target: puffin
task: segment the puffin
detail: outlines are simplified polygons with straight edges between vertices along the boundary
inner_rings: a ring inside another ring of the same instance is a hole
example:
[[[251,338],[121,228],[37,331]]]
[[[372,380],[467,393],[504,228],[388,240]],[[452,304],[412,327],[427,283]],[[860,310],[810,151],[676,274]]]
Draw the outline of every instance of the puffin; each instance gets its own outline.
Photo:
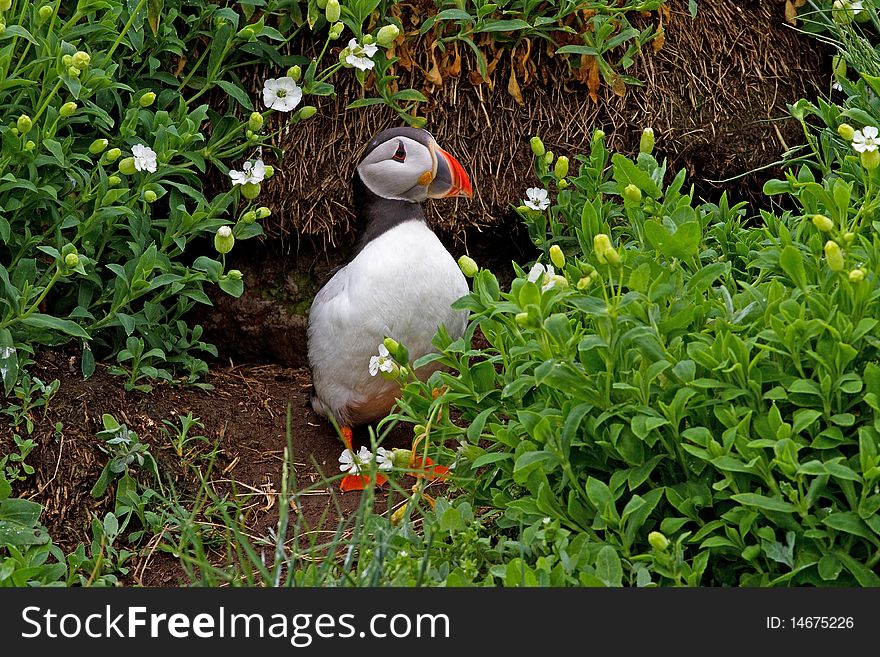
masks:
[[[454,340],[465,334],[468,312],[452,310],[451,304],[469,292],[468,284],[456,261],[428,225],[421,204],[430,198],[473,197],[471,182],[460,162],[440,147],[428,130],[399,126],[379,133],[368,143],[353,175],[353,206],[362,231],[347,263],[336,271],[316,295],[310,309],[307,334],[308,357],[313,379],[312,408],[317,414],[332,418],[339,425],[345,445],[351,451],[352,427],[370,423],[387,416],[401,392],[398,383],[370,373],[370,358],[379,354],[384,338],[390,337],[408,349],[412,361],[435,350],[431,341],[441,324]],[[414,372],[423,381],[441,366],[431,363]]]

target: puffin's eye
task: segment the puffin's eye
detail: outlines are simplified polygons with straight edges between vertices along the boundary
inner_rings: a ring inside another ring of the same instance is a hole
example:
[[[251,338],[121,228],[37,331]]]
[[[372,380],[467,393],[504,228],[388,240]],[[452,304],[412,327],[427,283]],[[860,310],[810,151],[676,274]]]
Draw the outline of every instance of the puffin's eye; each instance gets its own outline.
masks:
[[[398,147],[395,153],[391,159],[401,163],[405,162],[406,156],[406,151],[404,146],[402,142],[398,142]]]

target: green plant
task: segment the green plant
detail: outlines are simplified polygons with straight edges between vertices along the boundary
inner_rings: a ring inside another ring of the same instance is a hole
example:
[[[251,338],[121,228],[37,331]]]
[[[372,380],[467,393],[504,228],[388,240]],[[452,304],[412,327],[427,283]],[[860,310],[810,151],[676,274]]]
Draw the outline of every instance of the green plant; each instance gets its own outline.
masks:
[[[823,205],[804,216],[763,214],[764,226],[742,224],[742,206],[696,203],[685,189],[683,172],[665,186],[665,166],[652,158],[653,136],[647,132],[637,161],[606,153],[603,134],[595,134],[592,151],[570,177],[544,154],[536,155],[536,172],[543,185],[559,190],[550,209],[520,208],[534,241],[553,261],[518,271],[509,291],[502,291],[492,273],[482,270],[473,278],[473,292],[457,304],[473,314],[467,334],[453,342],[441,331],[435,343],[441,352],[413,365],[437,359],[452,370],[406,386],[397,418],[425,424],[427,418],[440,418],[432,428],[434,442],[461,441],[458,482],[476,501],[504,511],[501,527],[529,526],[546,516],[590,543],[586,584],[610,581],[596,573],[615,572],[614,581],[699,585],[878,584],[875,568],[880,560],[878,434],[875,427],[877,341],[871,335],[876,323],[878,244],[864,223],[854,185],[832,179],[819,186],[800,174],[801,188],[834,200],[844,222]],[[811,216],[826,210],[841,233],[824,233]],[[842,265],[829,258],[828,238],[841,240]],[[490,346],[480,351],[470,345],[478,327]],[[844,245],[843,232],[856,233]]]
[[[91,492],[92,496],[97,498],[103,496],[111,482],[118,476],[127,477],[129,469],[136,463],[139,467],[145,466],[158,483],[159,477],[157,464],[149,451],[149,446],[141,442],[136,433],[128,429],[126,425],[120,424],[110,414],[103,414],[102,419],[104,429],[98,433],[97,437],[105,441],[104,445],[99,445],[99,449],[110,457],[108,462],[103,469]]]
[[[199,434],[191,435],[192,430],[204,429],[204,425],[199,418],[194,417],[191,411],[186,414],[177,416],[178,423],[168,420],[163,420],[165,427],[161,430],[170,443],[179,458],[189,461],[200,447],[208,443],[207,437]],[[197,445],[191,446],[192,442]]]

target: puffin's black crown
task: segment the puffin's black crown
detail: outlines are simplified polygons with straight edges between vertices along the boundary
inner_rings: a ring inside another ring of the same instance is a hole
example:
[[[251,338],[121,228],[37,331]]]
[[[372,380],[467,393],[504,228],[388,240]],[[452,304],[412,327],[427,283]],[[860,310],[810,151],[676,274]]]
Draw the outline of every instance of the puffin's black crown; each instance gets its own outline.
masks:
[[[434,138],[427,130],[407,126],[385,129],[377,134],[367,145],[361,159],[365,158],[379,145],[397,137],[405,137],[417,142],[427,147]]]

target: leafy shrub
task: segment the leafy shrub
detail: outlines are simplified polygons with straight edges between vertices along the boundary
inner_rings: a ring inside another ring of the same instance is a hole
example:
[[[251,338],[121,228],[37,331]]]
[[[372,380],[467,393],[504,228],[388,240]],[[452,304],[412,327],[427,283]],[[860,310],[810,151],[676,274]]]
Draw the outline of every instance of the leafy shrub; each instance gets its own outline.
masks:
[[[504,510],[499,527],[533,527],[545,517],[581,538],[590,549],[581,583],[615,582],[704,585],[880,584],[875,571],[880,557],[880,453],[877,420],[880,371],[877,360],[879,246],[861,200],[878,170],[855,176],[840,168],[817,184],[806,166],[787,184],[799,190],[806,214],[762,214],[763,226],[746,225],[742,205],[695,203],[681,173],[665,186],[665,166],[652,157],[653,134],[645,133],[637,162],[607,152],[600,131],[572,177],[536,144],[536,171],[543,184],[559,191],[550,210],[519,208],[535,242],[552,259],[525,272],[519,268],[509,291],[501,291],[495,277],[484,269],[473,278],[473,292],[457,304],[473,313],[467,335],[457,342],[440,333],[436,358],[453,371],[435,373],[427,385],[411,384],[404,391],[401,417],[417,423],[440,417],[430,429],[435,442],[460,439],[459,481],[477,503]],[[453,409],[467,426],[461,428],[436,407]],[[471,346],[478,327],[488,344],[484,350]],[[839,264],[829,255],[829,238],[844,257]],[[812,218],[826,212],[834,227]]]

